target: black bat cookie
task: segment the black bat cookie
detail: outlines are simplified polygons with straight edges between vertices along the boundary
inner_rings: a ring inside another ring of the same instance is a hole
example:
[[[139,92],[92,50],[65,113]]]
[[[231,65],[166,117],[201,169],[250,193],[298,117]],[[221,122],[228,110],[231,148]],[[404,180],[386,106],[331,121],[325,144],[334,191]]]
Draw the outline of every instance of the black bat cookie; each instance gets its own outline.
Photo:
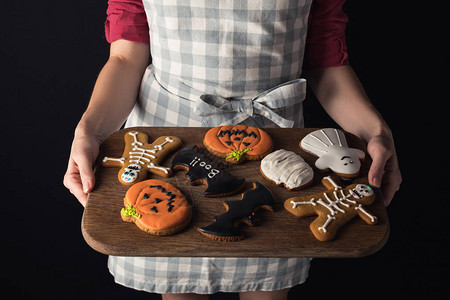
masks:
[[[210,238],[221,241],[235,241],[243,238],[243,234],[239,231],[238,226],[242,222],[251,226],[254,224],[255,218],[255,211],[262,209],[273,211],[274,200],[270,191],[263,185],[258,182],[254,182],[252,190],[243,193],[242,200],[224,201],[224,205],[227,210],[224,214],[215,217],[215,221],[206,227],[197,228],[201,233]]]
[[[204,155],[198,152],[198,147],[195,145],[190,145],[179,151],[172,161],[171,170],[187,170],[186,177],[193,185],[199,184],[203,184],[207,186],[207,188],[204,192],[204,196],[209,197],[220,197],[230,195],[238,192],[245,186],[245,179],[233,179],[230,174],[221,169],[221,165],[218,163],[212,163],[206,160]]]

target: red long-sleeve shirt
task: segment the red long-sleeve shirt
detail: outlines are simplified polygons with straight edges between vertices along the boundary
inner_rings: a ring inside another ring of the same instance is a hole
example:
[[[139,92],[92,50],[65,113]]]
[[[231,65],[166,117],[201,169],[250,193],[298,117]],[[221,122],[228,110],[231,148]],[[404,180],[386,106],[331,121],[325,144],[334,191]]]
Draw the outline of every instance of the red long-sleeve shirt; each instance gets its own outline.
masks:
[[[304,61],[304,69],[310,69],[337,66],[348,64],[348,58],[347,47],[345,37],[345,29],[347,21],[347,16],[343,10],[343,5],[346,0],[313,0],[309,17],[308,32],[306,43]],[[119,39],[123,39],[141,43],[149,43],[149,30],[145,12],[143,7],[142,0],[108,0],[107,18],[105,24],[105,33],[107,41],[111,43]]]

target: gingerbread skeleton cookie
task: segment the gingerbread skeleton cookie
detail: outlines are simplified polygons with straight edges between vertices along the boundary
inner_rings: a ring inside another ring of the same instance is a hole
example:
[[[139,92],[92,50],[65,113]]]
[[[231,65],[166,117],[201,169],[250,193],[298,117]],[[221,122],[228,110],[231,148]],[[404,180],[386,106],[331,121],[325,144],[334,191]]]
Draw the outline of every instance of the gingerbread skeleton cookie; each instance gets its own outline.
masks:
[[[181,146],[182,142],[178,137],[172,136],[163,136],[159,137],[152,143],[148,145],[148,136],[142,132],[131,131],[124,134],[125,148],[123,152],[122,157],[118,158],[104,157],[102,165],[106,167],[120,167],[118,178],[123,185],[129,186],[135,183],[147,179],[147,171],[163,177],[171,177],[171,169],[158,165],[167,155]]]
[[[210,152],[217,156],[225,158],[228,163],[238,164],[246,160],[259,160],[269,153],[270,153],[273,147],[273,143],[271,137],[266,132],[261,129],[254,127],[242,125],[226,125],[212,128],[207,132],[204,138],[204,145]]]
[[[192,215],[191,206],[183,195],[177,188],[170,184],[160,180],[154,179],[150,179],[135,184],[128,190],[124,199],[125,208],[121,209],[121,216],[124,221],[135,223],[137,227],[144,231],[154,235],[168,235],[173,234],[181,230],[189,224]]]
[[[186,178],[193,185],[202,184],[208,187],[204,192],[204,196],[209,197],[220,197],[233,194],[238,192],[245,186],[245,179],[240,179],[232,178],[230,174],[226,172],[218,162],[210,162],[203,154],[199,152],[199,148],[195,145],[190,145],[179,151],[172,161],[172,170],[183,170],[187,171]]]
[[[307,164],[301,156],[291,151],[281,149],[268,154],[261,162],[260,171],[265,178],[278,185],[284,185],[289,190],[298,190],[306,187],[312,182],[314,175],[312,168]]]
[[[314,165],[321,171],[326,171],[330,170],[340,177],[347,178],[355,178],[359,173],[361,165],[360,160],[364,159],[365,155],[364,151],[353,148],[349,148],[344,133],[337,129],[331,128],[327,128],[314,131],[305,136],[300,143],[300,147],[304,150],[318,157]]]
[[[270,191],[263,185],[258,182],[254,182],[252,190],[243,193],[242,200],[229,201],[225,201],[224,205],[226,209],[225,213],[214,218],[214,222],[204,227],[198,228],[199,231],[206,236],[212,239],[222,241],[236,241],[242,239],[243,235],[237,226],[242,223],[253,226],[255,222],[255,212],[261,209],[269,211],[273,211],[274,200]]]
[[[284,203],[284,206],[287,211],[297,217],[303,217],[317,215],[317,218],[310,224],[310,228],[315,237],[320,241],[328,241],[334,238],[338,229],[357,215],[369,225],[373,225],[377,223],[377,218],[368,211],[364,206],[372,204],[375,199],[375,194],[371,187],[363,184],[352,184],[344,188],[337,185],[336,182],[329,177],[324,177],[321,182],[328,189],[324,192],[308,196],[288,198]]]

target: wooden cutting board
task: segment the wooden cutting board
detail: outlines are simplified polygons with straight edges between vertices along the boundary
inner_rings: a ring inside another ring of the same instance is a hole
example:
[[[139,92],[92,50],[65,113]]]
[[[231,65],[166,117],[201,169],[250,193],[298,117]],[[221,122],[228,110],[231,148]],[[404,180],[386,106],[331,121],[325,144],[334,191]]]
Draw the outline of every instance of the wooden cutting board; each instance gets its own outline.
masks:
[[[223,200],[240,200],[241,194],[220,198],[207,198],[202,195],[205,189],[204,185],[192,186],[185,178],[186,171],[176,171],[173,177],[166,179],[150,174],[148,178],[165,180],[176,186],[193,205],[193,218],[191,224],[184,230],[174,235],[161,237],[151,235],[140,230],[134,224],[122,221],[120,211],[124,205],[123,201],[127,188],[119,183],[117,176],[119,169],[102,167],[100,161],[104,156],[121,157],[124,147],[124,134],[131,130],[147,133],[151,142],[159,136],[172,135],[180,137],[183,142],[182,147],[195,144],[203,148],[203,137],[209,128],[159,127],[136,127],[119,131],[110,136],[101,146],[98,162],[95,169],[96,179],[95,189],[89,194],[82,220],[82,233],[87,243],[94,249],[104,254],[124,256],[162,256],[231,257],[360,257],[370,255],[383,247],[389,237],[389,223],[387,213],[378,190],[374,190],[378,199],[367,209],[379,218],[378,224],[370,226],[357,217],[341,228],[333,241],[319,243],[308,228],[315,217],[298,219],[286,211],[283,206],[284,201],[290,197],[311,195],[325,190],[320,180],[331,173],[319,173],[314,166],[316,158],[300,149],[299,142],[307,134],[317,129],[292,129],[270,128],[265,129],[271,136],[275,145],[274,150],[283,148],[300,154],[315,170],[315,177],[312,185],[302,191],[289,191],[266,180],[260,173],[260,161],[247,161],[238,165],[229,165],[226,170],[234,177],[246,179],[247,185],[246,190],[250,190],[251,182],[257,181],[265,185],[273,194],[275,202],[274,212],[264,211],[261,215],[261,221],[259,225],[251,227],[244,225],[240,227],[245,236],[243,240],[232,242],[219,242],[206,237],[198,232],[197,228],[210,224],[214,217],[224,213]],[[366,150],[364,143],[354,136],[346,133],[347,141],[350,147]],[[361,168],[360,178],[367,177],[370,160],[367,154]],[[160,164],[169,167],[176,152],[171,155]]]

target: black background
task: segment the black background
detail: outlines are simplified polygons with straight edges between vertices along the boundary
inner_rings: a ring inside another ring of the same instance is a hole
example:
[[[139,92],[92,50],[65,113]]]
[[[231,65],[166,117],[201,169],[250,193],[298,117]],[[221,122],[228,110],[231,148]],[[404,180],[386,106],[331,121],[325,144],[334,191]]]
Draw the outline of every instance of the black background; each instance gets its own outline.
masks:
[[[2,4],[0,52],[2,141],[0,162],[2,167],[1,226],[2,255],[0,281],[5,293],[11,291],[16,298],[30,298],[48,296],[59,298],[120,298],[127,297],[153,299],[159,297],[118,286],[106,268],[107,257],[89,248],[81,234],[80,225],[83,208],[62,185],[74,129],[87,105],[97,74],[107,59],[109,48],[104,36],[106,1],[34,1],[16,0]],[[440,13],[445,8],[414,6],[409,0],[386,6],[377,1],[349,0],[345,7],[350,19],[347,30],[347,37],[351,64],[359,76],[368,94],[394,132],[404,182],[388,210],[391,226],[390,238],[384,248],[371,256],[355,259],[313,259],[309,278],[306,283],[291,290],[290,299],[318,295],[322,298],[348,293],[349,298],[378,298],[390,295],[414,298],[428,296],[432,299],[444,298],[450,276],[449,243],[449,166],[448,155],[449,127],[445,120],[449,96],[443,92],[447,84],[449,63],[445,32],[449,29]],[[305,104],[307,127],[325,127],[334,125],[310,94]],[[212,299],[224,299],[228,295],[218,294]]]

